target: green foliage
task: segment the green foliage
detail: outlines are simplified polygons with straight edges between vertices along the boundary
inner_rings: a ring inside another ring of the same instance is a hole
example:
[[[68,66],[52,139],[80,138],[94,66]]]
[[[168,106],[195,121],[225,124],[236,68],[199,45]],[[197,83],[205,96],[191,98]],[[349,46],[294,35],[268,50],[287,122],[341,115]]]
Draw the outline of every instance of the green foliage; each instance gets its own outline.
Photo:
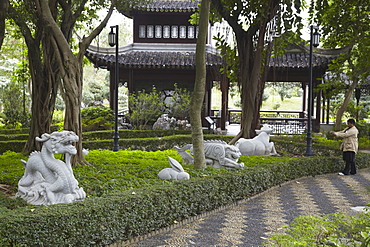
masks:
[[[1,120],[2,123],[8,128],[17,128],[22,127],[24,128],[29,127],[31,118],[30,114],[24,114],[24,112],[21,112],[21,111],[14,108],[8,108],[4,110],[2,119]]]
[[[130,122],[134,127],[136,129],[145,129],[149,125],[153,125],[154,123],[162,113],[161,109],[165,108],[164,107],[164,102],[160,100],[160,95],[156,89],[153,85],[152,91],[148,93],[144,91],[140,91],[136,94],[131,94],[129,97],[129,102],[130,108],[132,112],[129,115]]]
[[[114,114],[113,112],[110,108],[106,107],[101,106],[97,107],[88,107],[84,108],[81,110],[82,122],[83,130],[86,131],[98,130],[111,129],[114,125]]]
[[[91,80],[87,82],[89,83],[84,84],[82,99],[85,105],[90,106],[95,106],[98,104],[103,104],[104,100],[109,98],[109,93],[110,89],[109,86],[109,82],[110,81],[106,80],[103,82],[99,82],[95,80]]]
[[[362,99],[361,100],[358,105],[355,103],[355,99],[356,100],[354,95],[352,95],[351,99],[348,104],[346,110],[343,115],[342,119],[346,119],[351,118],[355,119],[356,121],[360,121],[368,118],[370,114],[370,107],[368,103]],[[334,119],[338,110],[342,106],[344,98],[344,94],[340,93],[339,93],[338,87],[334,90],[329,92],[336,92],[336,95],[333,95],[330,100],[329,112],[329,116]],[[322,85],[326,85],[321,87],[322,88],[329,86],[331,84],[319,84]]]
[[[190,106],[191,96],[190,92],[186,89],[182,88],[178,88],[177,84],[174,84],[175,90],[174,88],[174,92],[172,95],[172,100],[166,106],[168,110],[170,118],[171,117],[173,117],[178,120],[189,120],[190,122]]]
[[[290,83],[283,83],[267,82],[265,86],[265,89],[268,88],[274,93],[276,93],[280,96],[280,100],[283,102],[285,98],[291,98],[294,96],[298,96],[296,92],[298,92],[300,88],[300,84],[298,83],[288,82]]]
[[[369,27],[370,23],[368,16],[370,12],[370,4],[369,0],[362,1],[355,4],[350,0],[346,0],[339,2],[325,0],[323,1],[317,1],[310,7],[311,15],[315,17],[315,21],[320,27],[320,32],[322,37],[321,41],[325,48],[337,49],[338,47],[345,48],[338,57],[329,64],[329,70],[331,73],[326,83],[320,86],[324,89],[324,93],[330,97],[338,94],[339,90],[348,89],[341,107],[340,114],[347,108],[347,103],[354,89],[359,85],[366,82],[370,73],[369,70],[370,63],[369,59],[370,33]],[[340,23],[339,26],[333,23]],[[356,112],[355,117],[359,117]]]
[[[0,155],[0,184],[6,184],[15,187],[18,183],[19,179],[23,176],[24,170],[24,168],[21,162],[21,159],[28,159],[23,154],[10,151],[7,151]]]
[[[275,12],[279,9],[279,13],[272,13],[271,7],[268,2],[238,0],[239,1],[212,1],[214,10],[213,8],[211,12],[211,18],[219,21],[223,19],[228,21],[233,31],[234,38],[231,44],[228,33],[218,33],[213,37],[216,41],[216,45],[220,50],[224,60],[226,61],[227,67],[220,69],[229,78],[231,82],[238,82],[240,86],[243,83],[240,77],[241,73],[240,69],[244,66],[244,59],[240,60],[240,56],[246,57],[248,54],[241,54],[241,50],[248,53],[252,50],[242,49],[242,42],[254,44],[258,43],[262,36],[265,40],[265,44],[274,39],[274,44],[275,54],[279,54],[288,42],[296,41],[300,40],[301,31],[303,27],[299,14],[301,9],[302,1],[295,1],[294,4],[290,1],[283,1],[279,2],[279,7],[275,6],[273,8]],[[262,31],[255,26],[267,22],[269,27]],[[270,56],[268,49],[261,49],[261,56]],[[257,46],[252,48],[257,54]],[[192,21],[196,21],[196,16],[194,16]],[[245,38],[249,35],[250,38]]]
[[[361,242],[363,242],[361,246],[369,246],[365,243],[369,241],[369,230],[370,218],[368,212],[360,213],[356,216],[352,216],[342,213],[329,214],[322,217],[316,216],[302,216],[296,217],[291,225],[287,227],[287,234],[274,234],[270,239],[272,242],[265,243],[269,246],[347,246],[360,246]]]

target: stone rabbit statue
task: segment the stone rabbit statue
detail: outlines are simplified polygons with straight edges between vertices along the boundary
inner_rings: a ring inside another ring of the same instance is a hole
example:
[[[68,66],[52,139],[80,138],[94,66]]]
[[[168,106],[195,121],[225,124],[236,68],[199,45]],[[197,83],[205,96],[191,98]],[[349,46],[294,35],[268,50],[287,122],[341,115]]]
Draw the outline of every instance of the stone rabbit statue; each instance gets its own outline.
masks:
[[[183,180],[187,180],[190,178],[189,174],[185,172],[181,164],[176,160],[168,156],[169,162],[172,168],[165,168],[161,170],[158,174],[158,177],[161,179],[170,179]]]

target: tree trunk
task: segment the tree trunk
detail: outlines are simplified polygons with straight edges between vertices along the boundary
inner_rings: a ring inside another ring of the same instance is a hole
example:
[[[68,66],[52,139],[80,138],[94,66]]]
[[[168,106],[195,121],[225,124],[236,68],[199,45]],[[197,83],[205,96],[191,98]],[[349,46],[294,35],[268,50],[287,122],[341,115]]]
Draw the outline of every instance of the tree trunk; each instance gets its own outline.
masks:
[[[65,104],[65,108],[64,129],[72,131],[76,133],[79,137],[79,141],[75,145],[77,150],[77,154],[72,157],[72,164],[80,163],[84,165],[85,161],[82,151],[82,124],[81,113],[82,91],[83,82],[82,77],[82,66],[78,63],[77,58],[73,57],[70,62],[69,69],[70,73],[67,73],[63,79],[64,84],[63,82],[62,89],[63,87],[62,94]]]
[[[89,36],[83,37],[79,44],[79,50],[77,55],[74,54],[70,47],[69,41],[76,19],[65,18],[61,28],[58,26],[53,15],[56,12],[49,8],[48,0],[40,0],[42,19],[46,30],[50,31],[52,37],[50,46],[56,52],[51,63],[56,72],[56,76],[60,83],[60,90],[65,103],[65,111],[64,128],[74,132],[78,135],[79,140],[76,144],[77,154],[73,156],[71,163],[74,164],[78,163],[82,164],[86,164],[82,151],[82,123],[80,111],[82,99],[83,77],[83,59],[87,48],[92,41],[102,30],[105,26],[113,11],[114,7],[115,1],[112,1],[112,4],[105,18],[96,29],[93,30]],[[64,9],[66,13],[64,16],[75,16],[76,14],[72,14],[71,9]],[[82,5],[79,11],[82,11],[83,7]]]
[[[253,49],[252,35],[248,32],[241,33],[236,35],[237,41],[238,53],[244,55],[239,57],[239,70],[240,76],[239,76],[241,87],[241,101],[242,105],[241,124],[240,132],[230,141],[230,144],[234,144],[239,138],[244,138],[249,139],[255,136],[255,130],[257,127],[259,120],[259,112],[261,104],[264,82],[261,71],[263,63],[262,61],[264,49],[263,45],[264,30],[260,29],[260,36],[256,50]]]
[[[36,39],[32,42],[28,41],[27,44],[28,48],[29,68],[31,75],[32,82],[31,99],[32,104],[31,109],[32,114],[31,119],[30,130],[27,142],[23,150],[26,154],[35,150],[41,150],[41,143],[36,141],[35,138],[40,136],[44,133],[50,133],[50,129],[54,108],[57,91],[56,81],[54,76],[56,71],[53,71],[53,51],[45,45],[43,51],[44,57],[43,61],[39,60],[43,57],[41,50],[39,48],[40,44]],[[45,34],[43,41],[44,45],[47,39],[50,39],[50,35]]]
[[[351,97],[354,91],[358,84],[358,78],[354,78],[352,83],[349,87],[345,95],[345,98],[342,104],[338,110],[336,114],[335,129],[337,131],[341,130],[342,128],[342,119],[343,115],[346,110],[349,103],[351,99]]]
[[[196,76],[193,94],[191,100],[191,114],[190,114],[192,130],[192,138],[194,157],[194,169],[202,169],[206,167],[206,164],[204,150],[204,141],[202,127],[202,121],[201,117],[202,105],[205,93],[206,79],[206,57],[205,50],[206,42],[208,31],[208,26],[210,6],[210,0],[203,0],[200,8],[199,31],[196,47]]]
[[[35,141],[35,137],[39,137],[41,134],[50,132],[50,129],[55,103],[58,88],[59,88],[65,101],[66,108],[65,123],[65,128],[74,131],[80,138],[78,143],[76,144],[78,152],[72,162],[75,163],[84,163],[81,140],[82,135],[82,131],[80,111],[82,95],[82,67],[84,55],[88,47],[92,41],[102,30],[106,25],[113,11],[116,1],[112,0],[112,3],[106,16],[102,22],[88,36],[84,36],[79,45],[79,50],[76,56],[71,49],[72,32],[75,28],[78,19],[86,8],[87,1],[64,2],[64,4],[59,1],[38,0],[28,1],[23,8],[16,8],[7,0],[0,1],[0,7],[3,5],[4,9],[0,10],[0,33],[2,30],[2,23],[5,13],[19,26],[27,44],[30,70],[32,82],[31,94],[32,100],[32,114],[30,131],[28,141],[24,148],[24,152],[30,152],[34,150],[40,150],[41,144]],[[27,12],[26,16],[23,12]]]
[[[2,45],[5,35],[5,27],[7,14],[9,6],[9,4],[8,0],[0,0],[0,51],[2,46]]]

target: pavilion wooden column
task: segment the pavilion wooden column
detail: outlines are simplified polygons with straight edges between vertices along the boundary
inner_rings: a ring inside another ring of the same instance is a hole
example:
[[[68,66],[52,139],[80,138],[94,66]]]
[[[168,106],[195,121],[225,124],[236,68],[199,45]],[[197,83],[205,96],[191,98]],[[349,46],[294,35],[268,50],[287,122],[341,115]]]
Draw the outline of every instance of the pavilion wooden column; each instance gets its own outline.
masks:
[[[228,113],[228,97],[229,85],[229,81],[227,77],[226,76],[222,76],[221,85],[222,98],[221,113],[221,117],[220,124],[221,130],[226,130],[226,124]]]
[[[302,98],[302,110],[303,112],[307,112],[307,82],[302,82],[302,91],[303,89]],[[302,116],[303,119],[306,116]]]
[[[313,126],[313,131],[315,132],[319,132],[320,130],[321,108],[321,102],[322,94],[322,90],[320,90],[320,91],[316,93],[316,114]]]

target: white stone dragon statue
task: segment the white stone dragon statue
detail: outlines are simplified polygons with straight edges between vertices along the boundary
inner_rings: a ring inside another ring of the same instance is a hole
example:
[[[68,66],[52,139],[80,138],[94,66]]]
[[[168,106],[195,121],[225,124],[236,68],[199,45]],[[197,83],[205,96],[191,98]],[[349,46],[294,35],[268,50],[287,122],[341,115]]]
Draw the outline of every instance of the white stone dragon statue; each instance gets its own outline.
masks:
[[[41,138],[36,137],[36,141],[43,142],[43,146],[41,152],[35,151],[31,153],[27,162],[23,160],[22,161],[25,167],[25,172],[18,184],[18,191],[16,196],[24,199],[29,203],[35,205],[46,205],[62,203],[71,203],[77,200],[82,200],[87,196],[82,188],[78,187],[78,181],[75,179],[70,162],[71,156],[76,154],[78,150],[71,144],[78,141],[78,137],[73,131],[61,131],[59,132],[54,132],[51,134],[42,134]],[[65,162],[62,161],[55,158],[54,154],[65,154]]]

